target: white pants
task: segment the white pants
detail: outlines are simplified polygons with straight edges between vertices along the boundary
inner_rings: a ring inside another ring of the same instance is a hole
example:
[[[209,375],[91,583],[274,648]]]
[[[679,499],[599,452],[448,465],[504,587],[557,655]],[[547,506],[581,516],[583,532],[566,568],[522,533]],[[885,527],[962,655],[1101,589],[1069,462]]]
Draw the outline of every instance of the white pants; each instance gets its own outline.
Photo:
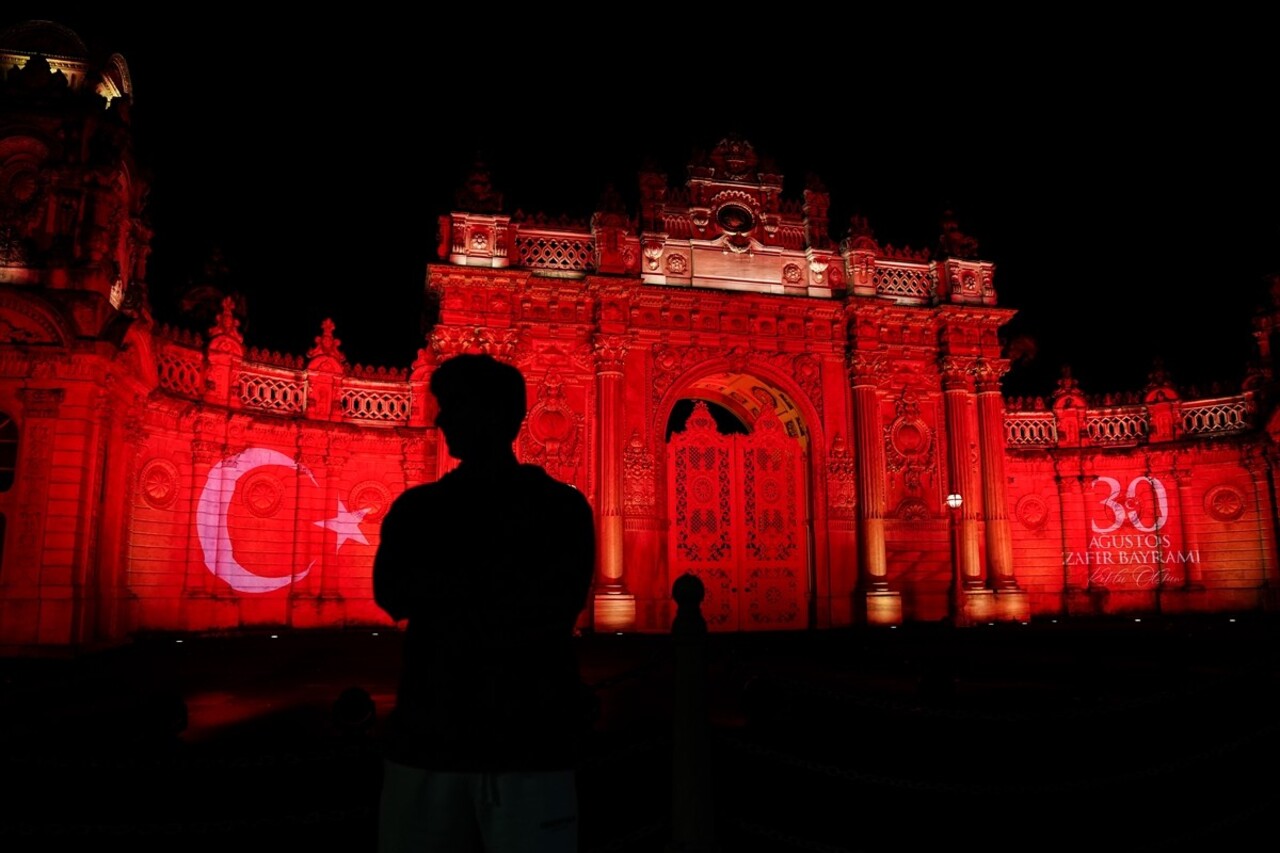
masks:
[[[478,772],[441,772],[409,767],[386,761],[379,810],[379,853],[572,853],[578,850],[578,831],[576,789],[573,771],[484,773]]]

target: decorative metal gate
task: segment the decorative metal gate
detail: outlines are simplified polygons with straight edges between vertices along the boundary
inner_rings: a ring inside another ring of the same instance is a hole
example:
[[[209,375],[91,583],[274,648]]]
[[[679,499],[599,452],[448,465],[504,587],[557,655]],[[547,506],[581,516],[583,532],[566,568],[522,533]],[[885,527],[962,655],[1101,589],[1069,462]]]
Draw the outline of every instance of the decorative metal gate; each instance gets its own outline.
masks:
[[[702,610],[711,631],[804,629],[807,571],[806,499],[802,449],[771,412],[761,414],[749,435],[721,435],[705,402],[697,402],[682,432],[673,433],[668,448],[668,503],[671,519],[669,565],[672,579],[688,572],[700,577],[707,591]]]

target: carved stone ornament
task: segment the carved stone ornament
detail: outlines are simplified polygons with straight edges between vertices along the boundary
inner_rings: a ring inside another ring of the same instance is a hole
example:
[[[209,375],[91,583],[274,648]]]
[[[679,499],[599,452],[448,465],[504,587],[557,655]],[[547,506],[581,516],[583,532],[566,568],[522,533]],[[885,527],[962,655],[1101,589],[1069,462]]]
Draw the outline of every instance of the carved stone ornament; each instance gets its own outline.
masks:
[[[521,456],[525,461],[541,465],[557,478],[571,483],[578,461],[579,439],[582,418],[569,406],[560,374],[553,369],[547,371],[538,393],[538,401],[530,408],[520,440]]]
[[[684,275],[688,270],[688,262],[685,256],[680,254],[672,254],[666,257],[666,266],[667,272],[676,275]]]
[[[655,505],[655,481],[654,460],[644,443],[639,430],[634,430],[624,450],[623,461],[624,483],[624,507],[627,512],[640,514],[652,511]]]
[[[925,521],[931,517],[927,506],[924,501],[918,498],[909,497],[903,500],[895,510],[895,514],[900,520],[912,522]]]
[[[44,418],[52,418],[57,417],[65,395],[65,390],[60,388],[29,388],[18,391],[23,403],[24,413],[27,417]]]
[[[1209,515],[1219,521],[1235,521],[1243,516],[1246,506],[1246,500],[1241,491],[1232,485],[1219,485],[1209,489],[1205,494],[1204,503],[1205,508]]]
[[[750,142],[736,137],[729,137],[721,141],[710,155],[710,159],[716,170],[717,175],[730,180],[741,181],[749,179],[752,175],[758,162],[758,156]]]
[[[353,511],[366,510],[364,517],[365,522],[381,518],[392,502],[392,497],[390,489],[380,481],[366,480],[353,485],[348,496],[347,506]]]
[[[672,384],[678,376],[709,357],[705,349],[698,347],[675,347],[664,344],[655,344],[653,349],[654,389],[653,397],[656,402]]]
[[[485,327],[471,327],[438,327],[432,331],[429,341],[431,349],[439,360],[460,354],[487,354],[499,359],[509,361],[514,357],[521,342],[519,332],[514,329],[492,329]]]
[[[813,257],[809,261],[809,267],[813,282],[816,286],[824,286],[827,272],[830,266],[829,261],[824,258]]]
[[[907,489],[915,491],[921,487],[921,474],[933,468],[934,456],[934,442],[931,429],[921,416],[918,400],[911,391],[905,391],[896,403],[897,415],[892,423],[885,427],[886,463],[887,469],[895,474],[902,471]]]
[[[627,337],[619,335],[601,335],[596,337],[593,343],[593,355],[597,370],[617,372],[622,369],[629,342]]]
[[[803,278],[803,273],[800,266],[793,263],[789,263],[784,266],[782,273],[783,281],[787,284],[796,285],[801,283]]]
[[[838,433],[833,440],[827,463],[828,471],[828,497],[830,514],[834,518],[853,518],[856,502],[856,462],[843,436]]]
[[[253,471],[244,477],[239,487],[243,503],[252,514],[258,517],[265,518],[275,515],[282,504],[285,492],[284,484],[278,476],[264,471]]]
[[[1014,515],[1024,527],[1030,530],[1039,530],[1045,527],[1049,516],[1048,506],[1042,498],[1036,495],[1026,495],[1018,500],[1015,506]]]
[[[849,374],[853,385],[879,385],[884,383],[890,375],[889,363],[883,354],[855,352],[849,357]]]
[[[166,509],[175,502],[179,492],[179,472],[176,466],[167,460],[156,458],[145,463],[139,474],[139,492],[146,503],[155,509]]]

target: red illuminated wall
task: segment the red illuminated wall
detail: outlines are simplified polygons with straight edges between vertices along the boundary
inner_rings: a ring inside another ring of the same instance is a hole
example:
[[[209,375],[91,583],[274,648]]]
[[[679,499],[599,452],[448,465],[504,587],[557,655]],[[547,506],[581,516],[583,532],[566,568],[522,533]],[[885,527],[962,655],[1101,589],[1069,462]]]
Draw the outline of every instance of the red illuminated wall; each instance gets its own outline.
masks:
[[[1275,492],[1264,373],[1234,395],[1188,401],[1161,375],[1138,396],[1092,401],[1067,378],[1049,401],[1006,401],[999,330],[1015,313],[997,305],[993,267],[951,223],[938,256],[881,246],[859,222],[839,245],[827,233],[825,190],[785,200],[780,176],[760,171],[750,144],[731,138],[691,167],[687,185],[672,190],[662,174],[643,173],[638,221],[608,198],[589,223],[552,225],[502,214],[483,179],[441,223],[440,261],[426,275],[439,315],[416,361],[406,369],[353,369],[327,320],[305,357],[249,349],[228,301],[213,327],[198,334],[155,325],[144,292],[149,240],[121,97],[101,115],[79,99],[36,99],[0,126],[1,193],[14,222],[0,266],[0,409],[17,428],[13,485],[0,492],[0,645],[87,644],[140,632],[386,624],[371,599],[370,574],[382,514],[404,488],[440,477],[452,464],[434,427],[428,381],[436,364],[461,352],[486,352],[520,367],[527,379],[529,411],[516,452],[584,492],[596,511],[600,553],[587,625],[598,630],[667,630],[672,580],[688,571],[703,578],[712,630],[771,630],[948,619],[964,624],[1076,614],[1251,610],[1274,607],[1277,575]],[[56,132],[69,114],[83,122],[84,143],[106,132],[116,159],[86,182]],[[20,96],[27,79],[7,58],[6,87]],[[713,409],[738,424],[731,436],[713,424]]]

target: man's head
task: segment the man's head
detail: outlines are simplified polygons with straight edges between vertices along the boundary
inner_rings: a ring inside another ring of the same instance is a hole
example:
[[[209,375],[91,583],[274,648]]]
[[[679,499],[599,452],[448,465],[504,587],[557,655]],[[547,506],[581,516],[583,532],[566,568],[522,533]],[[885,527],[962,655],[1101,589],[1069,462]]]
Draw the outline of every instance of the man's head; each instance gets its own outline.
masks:
[[[431,376],[430,389],[439,405],[435,423],[444,433],[449,453],[459,460],[478,459],[508,452],[517,435],[526,413],[526,391],[524,378],[518,369],[486,355],[458,355],[442,363]]]

